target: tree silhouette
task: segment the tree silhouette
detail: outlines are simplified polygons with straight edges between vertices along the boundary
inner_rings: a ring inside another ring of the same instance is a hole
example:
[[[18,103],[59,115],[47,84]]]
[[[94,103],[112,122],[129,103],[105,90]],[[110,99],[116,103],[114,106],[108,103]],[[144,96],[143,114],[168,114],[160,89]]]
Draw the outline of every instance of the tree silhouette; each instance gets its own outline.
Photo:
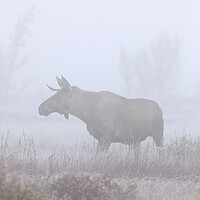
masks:
[[[177,77],[177,73],[180,66],[179,63],[180,46],[179,40],[172,38],[168,35],[162,32],[157,40],[152,43],[149,47],[141,49],[138,53],[131,58],[130,59],[122,49],[121,54],[120,72],[126,86],[126,93],[136,96],[152,98],[161,98],[165,96],[170,91],[174,88],[176,81]]]
[[[12,82],[13,75],[14,75],[16,71],[23,67],[27,62],[30,56],[30,52],[29,52],[24,55],[22,54],[21,50],[26,47],[26,36],[30,34],[29,25],[33,20],[36,12],[36,8],[35,7],[31,7],[23,16],[19,16],[17,22],[15,26],[14,34],[10,36],[8,53],[7,51],[6,54],[2,49],[1,47],[0,50],[0,71],[1,75],[0,84],[0,100],[7,99],[8,95],[11,90],[14,90],[14,86]]]

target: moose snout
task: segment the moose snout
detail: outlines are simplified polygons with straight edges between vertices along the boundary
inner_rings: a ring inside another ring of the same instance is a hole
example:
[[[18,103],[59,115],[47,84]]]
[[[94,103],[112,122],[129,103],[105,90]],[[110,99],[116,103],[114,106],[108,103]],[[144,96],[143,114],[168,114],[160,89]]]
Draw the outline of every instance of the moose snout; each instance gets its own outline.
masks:
[[[41,105],[40,105],[38,109],[39,114],[42,115],[46,115],[47,112],[46,112],[44,107]]]
[[[44,113],[43,108],[40,106],[39,105],[38,111],[40,115],[43,115]]]

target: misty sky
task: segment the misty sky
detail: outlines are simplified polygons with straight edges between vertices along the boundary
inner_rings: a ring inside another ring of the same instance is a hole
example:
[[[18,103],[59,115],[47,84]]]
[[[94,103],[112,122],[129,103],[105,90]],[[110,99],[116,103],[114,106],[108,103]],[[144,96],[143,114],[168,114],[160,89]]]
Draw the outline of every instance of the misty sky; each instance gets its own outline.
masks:
[[[63,74],[72,84],[88,90],[109,90],[123,94],[123,89],[124,85],[119,73],[120,53],[120,48],[124,48],[128,55],[132,55],[142,48],[147,46],[157,39],[160,33],[165,32],[171,36],[179,38],[181,42],[181,71],[179,84],[178,88],[183,92],[188,92],[195,86],[199,78],[200,66],[200,0],[170,0],[166,1],[152,0],[103,0],[99,1],[89,0],[58,0],[60,1],[50,0],[34,1],[20,0],[16,1],[12,0],[0,0],[0,50],[6,53],[8,48],[9,40],[9,35],[13,34],[18,15],[22,15],[34,4],[38,10],[34,20],[30,25],[31,35],[26,38],[26,48],[22,51],[31,51],[31,56],[29,61],[17,75],[19,80],[29,79],[29,83],[32,88],[45,87],[46,83],[56,87],[55,75]]]

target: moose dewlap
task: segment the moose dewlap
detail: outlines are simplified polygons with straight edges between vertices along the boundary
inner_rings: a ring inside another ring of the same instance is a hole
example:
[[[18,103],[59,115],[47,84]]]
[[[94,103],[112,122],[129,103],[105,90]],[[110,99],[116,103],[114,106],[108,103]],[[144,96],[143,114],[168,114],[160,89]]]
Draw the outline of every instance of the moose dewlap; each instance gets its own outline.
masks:
[[[163,138],[163,115],[160,106],[154,101],[146,99],[128,99],[108,91],[94,92],[86,91],[82,90],[75,86],[71,86],[67,80],[61,75],[61,79],[56,76],[60,89],[54,89],[48,86],[52,90],[57,92],[55,94],[45,101],[39,106],[39,114],[47,116],[54,112],[64,115],[67,120],[70,113],[85,122],[89,133],[98,140],[98,144],[101,149],[107,150],[111,143],[115,143],[117,142],[125,144],[134,145],[143,141],[149,136],[153,137],[156,146],[162,146]]]

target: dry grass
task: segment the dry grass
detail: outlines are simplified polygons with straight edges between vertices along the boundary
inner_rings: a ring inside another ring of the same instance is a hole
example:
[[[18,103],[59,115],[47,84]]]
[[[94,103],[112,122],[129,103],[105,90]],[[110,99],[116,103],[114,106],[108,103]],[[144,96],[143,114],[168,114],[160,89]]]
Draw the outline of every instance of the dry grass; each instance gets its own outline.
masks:
[[[178,180],[180,181],[172,180],[153,180],[141,179],[137,181],[138,191],[138,199],[143,200],[199,200],[200,198],[200,185],[198,182],[192,181],[186,181]]]
[[[151,144],[147,143],[142,149],[139,156],[135,157],[134,152],[129,150],[123,145],[116,147],[114,144],[108,153],[97,153],[96,148],[96,143],[88,145],[89,144],[77,145],[73,148],[62,146],[48,147],[48,151],[35,144],[33,139],[28,138],[25,134],[17,141],[12,141],[8,134],[1,137],[0,150],[0,200],[33,200],[56,199],[79,200],[104,200],[111,199],[120,200],[139,199],[143,200],[158,199],[182,199],[200,199],[200,184],[199,180],[200,174],[200,138],[193,138],[183,135],[182,137],[176,138],[163,148],[158,150]]]

